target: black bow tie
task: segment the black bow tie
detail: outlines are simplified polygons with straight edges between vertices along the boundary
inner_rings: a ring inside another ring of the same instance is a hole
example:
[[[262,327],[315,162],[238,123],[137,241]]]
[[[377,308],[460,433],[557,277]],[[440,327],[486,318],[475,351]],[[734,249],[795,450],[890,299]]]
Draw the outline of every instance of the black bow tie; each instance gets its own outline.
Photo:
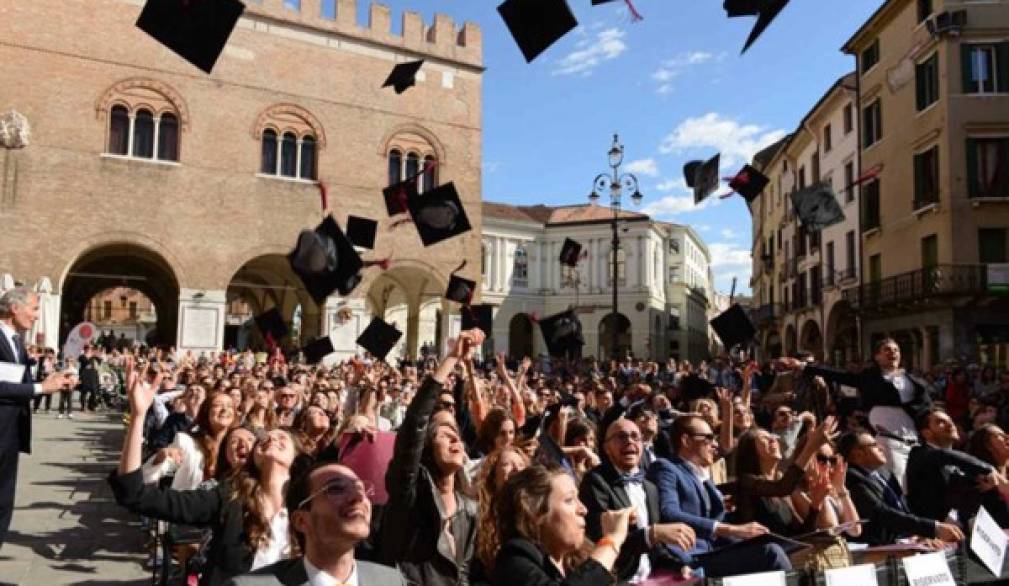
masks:
[[[643,484],[645,477],[643,472],[639,471],[634,473],[621,474],[619,479],[619,483],[624,486],[634,483],[635,484]]]

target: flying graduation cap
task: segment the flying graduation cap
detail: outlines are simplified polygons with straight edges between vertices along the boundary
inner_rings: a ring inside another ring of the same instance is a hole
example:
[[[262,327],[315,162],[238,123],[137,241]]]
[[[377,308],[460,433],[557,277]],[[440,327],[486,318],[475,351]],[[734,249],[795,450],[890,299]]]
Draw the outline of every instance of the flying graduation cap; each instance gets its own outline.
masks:
[[[459,303],[465,306],[470,305],[476,288],[476,282],[457,275],[468,263],[464,260],[450,275],[450,280],[445,295],[446,299]]]
[[[690,161],[684,165],[684,177],[687,187],[694,189],[694,198],[695,204],[699,204],[718,188],[719,182],[719,174],[720,154],[716,154],[713,158],[705,162],[699,161]]]
[[[747,163],[742,170],[729,180],[729,186],[735,193],[739,193],[748,203],[753,201],[759,195],[769,182],[769,178]]]
[[[286,323],[277,307],[274,307],[269,310],[254,317],[254,322],[265,340],[270,347],[274,346],[287,335],[289,331]]]
[[[497,9],[524,56],[526,61],[530,63],[549,47],[577,26],[578,22],[565,0],[505,0]]]
[[[296,247],[288,256],[289,263],[315,301],[320,304],[335,290],[346,297],[361,281],[360,271],[366,266],[350,241],[330,214],[313,230],[305,230],[300,233]]]
[[[407,204],[410,214],[425,247],[433,245],[471,230],[471,226],[459,196],[452,181],[431,190],[408,199]]]
[[[137,27],[198,68],[209,74],[212,70],[245,7],[239,0],[147,0],[136,23]]]
[[[803,226],[810,232],[817,232],[829,226],[842,222],[845,218],[844,213],[831,187],[826,182],[819,182],[807,188],[793,192],[791,196],[793,207]]]
[[[357,344],[365,349],[378,359],[384,361],[390,350],[392,349],[402,336],[402,332],[378,317],[374,317],[366,328],[357,339]]]
[[[726,11],[729,18],[748,16],[758,16],[757,21],[740,53],[745,53],[784,8],[790,0],[725,0],[723,7]]]
[[[314,340],[301,349],[307,363],[311,365],[320,363],[327,356],[335,352],[335,348],[333,344],[331,336],[327,335]]]
[[[463,330],[478,328],[488,337],[492,336],[493,332],[493,316],[494,306],[489,304],[481,304],[466,306],[462,313],[462,322],[461,326]]]
[[[630,13],[632,21],[639,21],[643,19],[642,15],[639,13],[633,4],[632,0],[624,0]],[[592,4],[593,6],[605,4],[615,1],[616,0],[592,0]]]
[[[551,356],[561,356],[580,349],[584,342],[580,320],[574,310],[570,309],[539,320],[538,321]]]
[[[378,222],[374,220],[351,215],[348,217],[347,226],[347,236],[353,245],[358,247],[373,250],[377,231]]]
[[[730,350],[736,345],[744,345],[754,338],[756,330],[745,310],[737,303],[710,321],[712,327],[721,340],[726,350]]]
[[[578,242],[570,238],[565,238],[559,257],[560,264],[571,267],[576,267],[582,256],[582,245]]]
[[[425,61],[421,60],[397,64],[390,73],[382,87],[387,87],[392,86],[397,94],[401,94],[416,83],[416,75]]]

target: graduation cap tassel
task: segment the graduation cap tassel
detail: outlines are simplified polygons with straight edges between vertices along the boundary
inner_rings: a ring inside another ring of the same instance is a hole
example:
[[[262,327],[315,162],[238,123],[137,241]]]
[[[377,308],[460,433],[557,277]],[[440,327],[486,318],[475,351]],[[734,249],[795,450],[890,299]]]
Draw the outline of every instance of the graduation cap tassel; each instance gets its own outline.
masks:
[[[320,196],[323,214],[325,215],[329,210],[328,195],[328,190],[326,184],[319,180],[318,184],[318,188],[320,192]]]
[[[364,267],[378,266],[382,270],[388,270],[390,266],[392,261],[391,257],[379,260],[364,261]]]
[[[451,274],[453,275],[461,271],[467,264],[467,260],[464,259],[461,264],[450,273]]]
[[[643,16],[637,11],[631,0],[624,0],[630,12],[632,22],[635,22],[643,20]]]

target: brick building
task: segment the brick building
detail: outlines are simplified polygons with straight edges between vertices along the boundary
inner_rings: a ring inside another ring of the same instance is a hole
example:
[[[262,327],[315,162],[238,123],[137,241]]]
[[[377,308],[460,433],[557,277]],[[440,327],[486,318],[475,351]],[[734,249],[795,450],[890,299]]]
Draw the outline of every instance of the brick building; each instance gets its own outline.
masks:
[[[449,273],[463,257],[478,266],[481,228],[482,50],[480,29],[438,14],[430,25],[414,12],[402,14],[402,34],[393,34],[388,7],[371,5],[367,27],[358,25],[357,0],[250,0],[212,74],[207,76],[133,26],[143,3],[139,0],[7,0],[0,11],[0,110],[15,109],[31,124],[31,143],[22,149],[0,149],[0,270],[29,285],[49,278],[60,306],[61,336],[80,319],[90,298],[124,278],[153,301],[158,318],[157,340],[193,350],[215,350],[236,339],[227,315],[240,299],[256,312],[278,305],[287,319],[299,314],[303,339],[330,331],[343,353],[355,351],[353,340],[370,316],[399,310],[404,352],[412,355],[420,341],[457,327],[453,309],[440,301]],[[343,226],[349,213],[381,220],[376,248],[364,258],[394,258],[391,270],[370,269],[349,299],[330,298],[320,307],[313,302],[284,259],[300,232],[321,220],[316,178],[326,181],[337,221]],[[381,195],[382,188],[422,165],[425,159],[437,160],[435,176],[423,177],[422,186],[455,181],[474,230],[426,249],[409,225],[391,230]],[[380,86],[395,63],[425,58],[416,86],[400,96]],[[350,323],[338,323],[335,316],[341,304],[354,310]]]

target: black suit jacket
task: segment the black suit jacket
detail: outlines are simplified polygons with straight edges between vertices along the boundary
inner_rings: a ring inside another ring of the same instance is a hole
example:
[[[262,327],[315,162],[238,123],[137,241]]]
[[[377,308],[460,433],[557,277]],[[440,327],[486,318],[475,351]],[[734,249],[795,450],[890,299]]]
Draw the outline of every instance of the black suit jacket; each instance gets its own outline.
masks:
[[[493,582],[494,586],[510,586],[514,585],[533,586],[598,586],[614,583],[613,576],[596,560],[590,558],[563,577],[557,569],[544,553],[530,541],[523,539],[512,539],[503,544],[496,558]]]
[[[34,397],[34,388],[26,350],[22,344],[18,351],[17,361],[6,336],[0,333],[0,361],[25,365],[24,374],[21,383],[0,382],[0,459],[3,454],[21,452],[30,453],[31,424],[30,400]]]
[[[579,491],[580,499],[587,509],[586,519],[586,534],[594,542],[602,538],[601,518],[602,512],[623,509],[633,505],[623,486],[619,482],[620,474],[612,465],[607,462],[586,473],[582,480]],[[646,529],[637,528],[630,531],[626,540],[621,549],[613,570],[620,580],[629,580],[637,572],[641,554],[649,553],[653,568],[679,569],[680,564],[667,549],[659,544],[654,544],[649,548],[645,537]],[[646,479],[643,484],[650,525],[660,523],[659,495],[657,487],[650,481]]]
[[[924,380],[910,374],[907,375],[914,387],[914,394],[911,402],[906,405],[902,403],[899,392],[893,384],[885,379],[880,368],[875,365],[860,372],[855,373],[820,365],[807,365],[802,372],[810,376],[822,376],[826,381],[852,387],[858,389],[861,407],[867,414],[874,406],[886,406],[903,407],[912,419],[933,406],[929,392],[931,385]]]
[[[913,447],[908,460],[906,471],[909,504],[914,513],[936,520],[945,521],[951,509],[957,509],[961,520],[965,522],[971,512],[975,512],[980,504],[982,493],[977,489],[976,476],[990,473],[994,469],[990,465],[966,453],[953,450],[937,448],[926,444]]]
[[[935,538],[935,521],[893,507],[886,502],[884,488],[869,476],[869,471],[851,464],[847,470],[846,485],[860,517],[870,521],[862,526],[862,532],[857,541],[864,542],[874,545],[893,543],[897,538],[915,535],[931,538]],[[903,494],[896,482],[890,482],[890,487],[899,494]]]

